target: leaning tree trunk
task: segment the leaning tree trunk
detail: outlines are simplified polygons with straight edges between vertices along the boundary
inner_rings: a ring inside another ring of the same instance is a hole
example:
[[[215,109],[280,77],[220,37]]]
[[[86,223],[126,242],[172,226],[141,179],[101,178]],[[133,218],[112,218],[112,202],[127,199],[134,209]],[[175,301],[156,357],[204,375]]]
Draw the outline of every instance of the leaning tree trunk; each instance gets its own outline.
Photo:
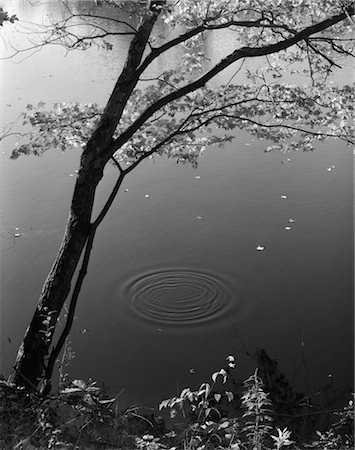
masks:
[[[34,314],[17,355],[13,379],[16,384],[36,387],[43,378],[46,362],[58,318],[70,291],[71,282],[83,251],[90,231],[90,222],[96,188],[103,174],[103,166],[93,169],[87,164],[90,159],[85,157],[86,151],[83,156],[74,192],[69,216],[62,243],[54,263],[44,283],[37,307]]]
[[[28,387],[37,388],[41,381],[44,381],[48,356],[59,316],[70,291],[72,279],[88,239],[91,227],[90,223],[96,188],[102,177],[105,165],[117,149],[113,144],[113,136],[128,100],[138,81],[142,70],[139,66],[142,60],[145,48],[154,25],[159,15],[160,11],[153,0],[149,3],[151,10],[147,10],[135,35],[131,42],[124,67],[116,83],[102,116],[98,127],[89,141],[83,153],[78,176],[72,200],[71,209],[62,243],[52,268],[44,284],[35,313],[26,331],[25,336],[17,355],[12,378],[16,384]],[[122,140],[121,146],[126,141]]]

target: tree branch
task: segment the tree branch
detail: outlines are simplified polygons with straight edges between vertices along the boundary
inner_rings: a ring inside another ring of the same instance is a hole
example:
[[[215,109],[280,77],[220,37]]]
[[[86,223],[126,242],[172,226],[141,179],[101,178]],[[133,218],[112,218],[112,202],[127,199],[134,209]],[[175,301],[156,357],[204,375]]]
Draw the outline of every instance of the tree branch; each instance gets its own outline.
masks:
[[[125,175],[122,170],[117,180],[115,185],[107,201],[96,219],[91,225],[85,248],[83,260],[69,305],[66,322],[63,330],[55,346],[52,350],[47,363],[44,379],[44,386],[41,392],[45,395],[49,393],[51,389],[51,385],[50,381],[54,370],[55,363],[60,353],[71,330],[73,324],[76,306],[83,282],[87,272],[96,231],[98,227],[103,220],[110,208],[115,198],[124,179]]]
[[[314,34],[318,33],[340,22],[349,16],[354,14],[354,5],[352,4],[343,12],[316,24],[310,26],[289,38],[279,42],[261,47],[243,47],[235,51],[222,60],[198,79],[167,95],[161,98],[151,105],[117,138],[112,143],[110,147],[108,157],[112,156],[120,147],[130,139],[133,135],[154,113],[168,104],[202,87],[216,75],[236,61],[248,57],[252,58],[272,54],[286,49],[292,46]]]

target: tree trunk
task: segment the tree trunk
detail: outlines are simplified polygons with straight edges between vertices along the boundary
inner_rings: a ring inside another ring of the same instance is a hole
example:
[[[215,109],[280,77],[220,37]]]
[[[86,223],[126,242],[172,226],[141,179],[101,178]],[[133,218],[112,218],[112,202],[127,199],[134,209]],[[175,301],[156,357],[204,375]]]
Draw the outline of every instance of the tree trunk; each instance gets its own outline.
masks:
[[[57,321],[65,301],[70,291],[72,279],[86,243],[90,229],[90,222],[96,188],[103,174],[103,169],[105,162],[96,157],[96,166],[93,170],[92,158],[92,145],[88,145],[86,150],[83,154],[81,165],[74,192],[69,216],[62,243],[52,267],[43,286],[39,301],[33,317],[26,331],[24,339],[18,352],[14,368],[13,380],[16,384],[35,388],[43,378],[47,357],[53,337]]]
[[[62,243],[52,268],[48,275],[43,287],[35,313],[26,331],[25,336],[17,355],[13,375],[13,381],[19,385],[35,388],[44,380],[47,360],[58,318],[70,291],[72,279],[87,241],[91,227],[90,223],[96,188],[102,177],[105,165],[117,149],[113,144],[113,136],[128,100],[138,81],[141,73],[139,67],[151,32],[160,12],[160,8],[156,8],[153,0],[142,21],[130,45],[125,64],[106,106],[98,126],[86,146],[81,158],[80,168],[72,200],[71,209]]]

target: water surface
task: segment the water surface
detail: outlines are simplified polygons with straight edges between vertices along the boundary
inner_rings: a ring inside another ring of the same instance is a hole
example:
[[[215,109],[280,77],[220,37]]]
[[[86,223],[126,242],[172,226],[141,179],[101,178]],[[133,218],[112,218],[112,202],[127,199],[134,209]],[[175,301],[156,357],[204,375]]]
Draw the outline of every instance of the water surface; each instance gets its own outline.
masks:
[[[315,391],[328,383],[331,372],[336,388],[343,391],[352,387],[353,330],[353,278],[352,152],[339,142],[329,142],[319,146],[314,153],[292,153],[288,164],[281,164],[286,155],[263,153],[267,144],[240,132],[235,141],[223,149],[209,148],[201,159],[197,170],[162,158],[147,161],[127,178],[120,194],[98,232],[89,269],[79,302],[71,343],[76,356],[69,369],[72,377],[101,379],[115,392],[125,389],[122,402],[153,405],[185,386],[196,387],[221,365],[228,354],[236,355],[238,376],[247,377],[255,364],[244,353],[262,347],[280,361],[281,367],[300,389]],[[75,151],[49,151],[42,158],[27,157],[12,161],[7,158],[16,139],[10,139],[1,146],[1,246],[1,340],[2,370],[9,373],[27,324],[34,310],[42,285],[62,238],[80,155]],[[112,53],[95,50],[65,54],[62,48],[46,48],[21,62],[17,59],[2,61],[2,122],[14,120],[27,103],[64,101],[105,102],[116,78],[127,43],[121,36],[114,59]],[[11,6],[21,19],[37,21],[49,14],[60,14],[54,2],[36,9],[25,2],[11,2]],[[117,176],[115,168],[109,166],[98,194],[98,205],[103,205]],[[206,51],[211,58],[218,57],[224,42],[218,37],[209,40]],[[175,55],[168,55],[161,65],[165,67],[173,62]],[[11,37],[12,29],[5,24],[3,33]],[[255,249],[260,245],[266,248],[261,253]],[[226,82],[233,72],[225,74]],[[9,7],[9,1],[0,4]]]

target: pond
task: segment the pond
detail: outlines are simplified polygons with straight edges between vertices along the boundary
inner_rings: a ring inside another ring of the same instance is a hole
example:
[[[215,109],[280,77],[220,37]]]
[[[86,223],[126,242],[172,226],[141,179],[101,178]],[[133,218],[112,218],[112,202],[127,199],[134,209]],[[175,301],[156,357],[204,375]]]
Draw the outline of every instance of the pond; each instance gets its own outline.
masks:
[[[73,378],[93,378],[103,382],[114,392],[121,392],[122,404],[153,406],[187,386],[195,388],[223,365],[228,354],[236,356],[236,378],[248,377],[256,364],[247,354],[264,347],[294,384],[307,395],[313,393],[332,382],[339,394],[351,391],[353,379],[353,194],[352,153],[342,143],[330,141],[318,146],[314,153],[264,153],[267,142],[253,139],[245,133],[238,133],[237,139],[223,149],[209,148],[201,158],[197,170],[161,157],[147,161],[128,177],[114,205],[98,232],[89,269],[80,297],[70,343],[75,356],[67,370]],[[22,157],[15,161],[8,159],[16,139],[10,138],[1,145],[1,195],[2,212],[1,235],[1,370],[8,374],[63,235],[80,155],[77,151],[48,151],[41,157]],[[60,47],[44,48],[26,59],[24,55],[2,61],[2,125],[13,121],[28,103],[70,101],[105,103],[116,79],[129,38],[117,37],[114,53],[95,49],[67,53]],[[2,1],[0,5],[26,22],[41,22],[44,17],[59,17],[63,12],[55,1],[36,6],[30,2]],[[4,25],[2,51],[7,55],[11,50],[6,42],[23,44],[28,36],[19,34],[14,26]],[[228,47],[222,36],[207,40],[205,50],[213,61]],[[117,170],[109,167],[96,201],[102,205],[114,184]],[[162,65],[173,64],[176,55],[168,54]],[[235,68],[218,79],[219,83],[230,78]],[[85,2],[76,2],[77,8],[85,7]]]

